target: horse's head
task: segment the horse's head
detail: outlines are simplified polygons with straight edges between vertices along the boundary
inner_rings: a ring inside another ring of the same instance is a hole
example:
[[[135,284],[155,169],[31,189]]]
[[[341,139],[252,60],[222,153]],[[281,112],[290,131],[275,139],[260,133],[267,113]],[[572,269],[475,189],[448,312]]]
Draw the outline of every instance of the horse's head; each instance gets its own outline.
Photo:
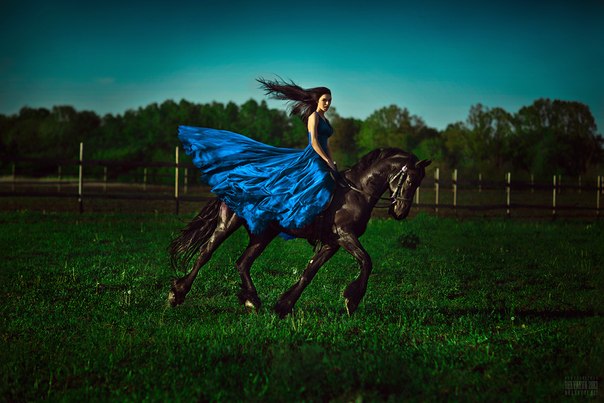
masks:
[[[415,192],[425,175],[425,168],[431,164],[431,160],[421,160],[416,162],[406,159],[398,164],[394,164],[393,170],[388,179],[388,186],[390,190],[392,203],[389,209],[389,214],[394,218],[398,220],[406,218],[410,210]]]

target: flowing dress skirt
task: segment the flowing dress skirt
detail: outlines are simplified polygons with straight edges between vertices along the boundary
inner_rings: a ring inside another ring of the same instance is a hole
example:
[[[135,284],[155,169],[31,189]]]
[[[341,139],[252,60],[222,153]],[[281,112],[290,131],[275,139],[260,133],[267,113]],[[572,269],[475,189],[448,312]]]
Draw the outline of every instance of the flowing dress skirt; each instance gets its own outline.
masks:
[[[328,206],[335,186],[328,166],[309,144],[305,149],[295,149],[270,146],[233,132],[213,129],[188,126],[179,126],[179,137],[187,154],[191,156],[195,165],[201,172],[201,180],[210,186],[212,191],[240,217],[245,219],[251,232],[257,234],[263,231],[269,222],[276,222],[284,228],[300,228],[308,224]]]

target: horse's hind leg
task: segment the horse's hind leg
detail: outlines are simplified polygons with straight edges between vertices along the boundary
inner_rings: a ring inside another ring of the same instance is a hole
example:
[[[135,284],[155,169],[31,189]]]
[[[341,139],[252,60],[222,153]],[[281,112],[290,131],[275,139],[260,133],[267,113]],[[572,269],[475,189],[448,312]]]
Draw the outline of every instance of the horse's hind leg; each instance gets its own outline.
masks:
[[[281,296],[275,307],[275,310],[280,317],[283,318],[292,311],[293,307],[306,287],[311,281],[322,265],[330,259],[336,252],[340,248],[337,246],[323,245],[321,248],[310,261],[307,267],[304,271],[299,281]]]
[[[276,236],[277,232],[269,228],[260,235],[254,235],[250,233],[250,240],[248,246],[240,258],[236,261],[236,266],[241,278],[241,289],[238,295],[239,301],[248,308],[258,310],[261,305],[261,301],[258,295],[250,275],[250,269],[255,259],[263,252],[266,247]]]
[[[172,286],[168,296],[168,300],[172,306],[176,306],[182,304],[202,266],[209,261],[213,253],[220,245],[227,238],[237,229],[242,225],[242,220],[236,215],[224,204],[222,204],[219,213],[218,222],[213,233],[207,242],[200,248],[199,255],[192,269],[188,274],[181,278],[177,279],[172,282]]]

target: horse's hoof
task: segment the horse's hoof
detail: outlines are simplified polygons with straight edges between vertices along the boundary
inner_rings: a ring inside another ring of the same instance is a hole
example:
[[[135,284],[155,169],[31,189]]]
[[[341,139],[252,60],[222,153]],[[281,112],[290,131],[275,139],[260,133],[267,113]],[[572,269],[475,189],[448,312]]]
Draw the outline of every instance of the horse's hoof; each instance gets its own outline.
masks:
[[[243,305],[249,310],[253,310],[258,311],[261,306],[261,302],[257,294],[248,290],[243,289],[239,291],[238,296],[239,302]]]
[[[173,307],[175,307],[183,303],[185,298],[183,294],[178,292],[173,288],[169,291],[168,296],[168,300],[169,304]]]
[[[184,298],[180,297],[181,298],[177,297],[177,296],[173,290],[171,290],[168,295],[168,301],[172,307],[175,307],[183,303],[184,302]]]
[[[176,301],[176,297],[173,291],[171,290],[168,295],[168,301],[172,307],[175,307],[177,305]]]
[[[248,311],[253,312],[258,312],[261,306],[261,302],[258,296],[256,295],[250,294],[252,295],[247,295],[247,297],[240,298],[242,303]]]
[[[349,298],[345,298],[345,307],[348,315],[350,316],[355,312],[358,307],[358,302],[354,302],[350,299]]]
[[[348,286],[344,291],[343,296],[345,299],[345,305],[348,315],[352,315],[357,309],[365,293],[365,289],[364,289],[357,280]]]
[[[275,311],[278,315],[280,319],[282,319],[292,312],[293,307],[291,303],[288,301],[283,301],[279,300],[275,306]]]
[[[174,279],[171,283],[171,287],[168,296],[168,301],[173,308],[183,303],[188,292],[190,288],[188,289],[178,284],[178,280]]]
[[[259,306],[256,306],[253,301],[249,300],[246,300],[243,305],[244,305],[247,310],[251,313],[252,312],[257,313],[258,309],[259,311]]]

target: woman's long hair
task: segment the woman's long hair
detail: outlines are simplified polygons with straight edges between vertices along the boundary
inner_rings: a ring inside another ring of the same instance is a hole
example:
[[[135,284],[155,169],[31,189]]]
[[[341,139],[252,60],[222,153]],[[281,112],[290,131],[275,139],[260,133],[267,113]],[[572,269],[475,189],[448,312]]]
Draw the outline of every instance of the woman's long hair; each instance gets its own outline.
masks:
[[[318,106],[318,101],[321,96],[325,94],[331,94],[331,91],[325,87],[317,87],[306,89],[301,88],[292,81],[288,82],[279,80],[271,81],[261,78],[256,79],[264,90],[266,95],[274,99],[284,100],[288,101],[288,107],[290,110],[290,115],[297,115],[306,123],[310,115],[315,112]]]

